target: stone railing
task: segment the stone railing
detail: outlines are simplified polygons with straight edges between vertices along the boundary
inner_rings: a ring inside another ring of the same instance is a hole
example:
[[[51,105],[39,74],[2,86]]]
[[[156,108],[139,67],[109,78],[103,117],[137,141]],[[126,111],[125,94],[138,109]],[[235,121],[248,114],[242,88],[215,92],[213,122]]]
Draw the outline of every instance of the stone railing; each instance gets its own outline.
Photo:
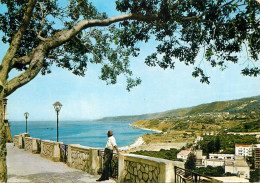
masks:
[[[40,153],[42,157],[48,158],[54,161],[60,161],[60,149],[59,145],[64,143],[60,142],[58,142],[47,140],[42,140],[41,143],[41,153]]]
[[[98,150],[100,149],[94,149],[89,147],[78,145],[80,144],[75,144],[73,145],[68,145],[68,159],[67,163],[70,167],[82,170],[89,173],[90,174],[94,175],[97,174],[100,167],[100,158],[98,155]]]
[[[25,138],[30,136],[29,133],[21,133],[23,134],[15,135],[14,136],[14,146],[15,146],[21,149],[24,148],[24,142],[25,144],[24,140]]]
[[[172,161],[156,158],[132,154],[120,154],[118,160],[118,182],[167,182],[171,183],[175,182],[175,176],[174,165],[184,169],[184,162]],[[67,165],[73,168],[82,170],[88,173],[93,175],[97,175],[98,171],[101,167],[102,160],[100,154],[99,156],[98,151],[103,149],[98,148],[94,148],[78,145],[80,144],[71,144],[65,147],[64,153],[66,161],[64,161]],[[35,153],[35,149],[39,150],[42,157],[48,158],[54,161],[61,161],[61,150],[62,150],[61,146],[62,142],[58,142],[47,140],[41,140],[41,148],[39,148],[39,144],[40,140],[35,138],[28,137],[30,134],[21,134],[18,136],[14,136],[14,145],[20,148],[25,148],[25,150]],[[24,147],[20,145],[24,143]]]
[[[19,135],[14,135],[13,139],[14,145],[14,146],[18,147],[19,145]]]
[[[24,140],[24,149],[27,151],[34,153],[38,153],[40,149],[40,140],[39,138],[25,137]]]
[[[119,156],[119,166],[118,175],[119,173],[118,181],[121,182],[137,182],[135,183],[142,182],[167,182],[171,183],[175,182],[174,167],[174,166],[178,166],[179,167],[184,168],[184,162],[174,161],[172,161],[156,158],[144,156],[131,154],[123,154]]]

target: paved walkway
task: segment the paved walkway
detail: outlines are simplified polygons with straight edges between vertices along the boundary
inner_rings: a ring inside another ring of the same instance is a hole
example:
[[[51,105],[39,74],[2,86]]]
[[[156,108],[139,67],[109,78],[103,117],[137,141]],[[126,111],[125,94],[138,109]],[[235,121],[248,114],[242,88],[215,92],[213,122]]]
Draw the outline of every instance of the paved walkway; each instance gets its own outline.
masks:
[[[38,154],[33,154],[13,146],[13,143],[7,143],[7,153],[8,151],[7,157],[8,179],[7,183],[14,183],[12,182],[20,183],[24,182],[43,183],[90,183],[95,182],[100,176],[89,175],[88,173],[68,167],[67,165],[61,162],[54,162],[48,159],[42,157]],[[113,183],[116,181],[110,180],[104,182],[108,183]]]

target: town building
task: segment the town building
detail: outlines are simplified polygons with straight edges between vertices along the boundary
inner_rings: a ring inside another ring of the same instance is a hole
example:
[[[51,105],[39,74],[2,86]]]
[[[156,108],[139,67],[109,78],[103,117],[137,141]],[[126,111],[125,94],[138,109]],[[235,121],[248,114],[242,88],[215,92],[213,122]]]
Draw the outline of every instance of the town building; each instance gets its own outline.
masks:
[[[210,153],[209,155],[209,159],[221,159],[226,160],[224,159],[230,160],[234,160],[235,159],[235,155],[233,154],[214,154]]]
[[[206,156],[203,156],[202,153],[204,151],[200,150],[195,150],[194,153],[196,157],[196,166],[199,167],[203,166],[202,161],[206,159]]]
[[[184,150],[180,151],[177,155],[177,158],[180,159],[187,160],[188,156],[191,152],[191,150]]]
[[[222,166],[224,167],[225,165],[229,165],[234,163],[234,160],[230,160],[218,159],[204,159],[206,160],[202,160],[202,164],[204,167],[211,166],[213,167]]]
[[[225,173],[229,172],[230,173],[235,174],[239,177],[244,178],[248,178],[249,180],[250,176],[250,168],[245,159],[238,159],[233,162],[225,165]]]
[[[240,156],[248,157],[252,157],[252,145],[235,145],[235,155]]]
[[[254,144],[254,157],[255,169],[260,169],[260,144],[256,144],[255,146]]]

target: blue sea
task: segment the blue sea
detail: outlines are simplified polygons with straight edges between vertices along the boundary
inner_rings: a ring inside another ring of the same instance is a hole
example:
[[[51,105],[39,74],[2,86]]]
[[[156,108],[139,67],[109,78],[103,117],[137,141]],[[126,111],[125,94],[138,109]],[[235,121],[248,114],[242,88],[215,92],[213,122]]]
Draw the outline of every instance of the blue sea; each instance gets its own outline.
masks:
[[[130,122],[105,122],[83,121],[59,121],[59,141],[65,144],[79,144],[85,146],[101,148],[105,147],[107,139],[107,131],[112,130],[116,139],[118,147],[130,145],[134,143],[136,139],[146,133],[154,133],[150,131],[139,129],[129,126]],[[57,121],[27,121],[27,131],[31,137],[35,138],[39,138],[42,140],[48,140],[57,141]],[[20,134],[26,131],[25,121],[9,121],[12,136]]]

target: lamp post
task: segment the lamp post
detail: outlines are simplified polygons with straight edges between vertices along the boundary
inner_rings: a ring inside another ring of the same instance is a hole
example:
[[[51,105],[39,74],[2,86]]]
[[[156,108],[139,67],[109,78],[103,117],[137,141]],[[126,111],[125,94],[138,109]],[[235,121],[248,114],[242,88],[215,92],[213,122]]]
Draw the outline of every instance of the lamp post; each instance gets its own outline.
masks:
[[[30,113],[26,112],[24,114],[26,121],[26,134],[27,132],[27,120],[29,116],[29,114]]]
[[[62,104],[59,102],[55,102],[53,105],[54,108],[57,113],[57,143],[58,141],[58,116],[60,109],[61,111]]]

